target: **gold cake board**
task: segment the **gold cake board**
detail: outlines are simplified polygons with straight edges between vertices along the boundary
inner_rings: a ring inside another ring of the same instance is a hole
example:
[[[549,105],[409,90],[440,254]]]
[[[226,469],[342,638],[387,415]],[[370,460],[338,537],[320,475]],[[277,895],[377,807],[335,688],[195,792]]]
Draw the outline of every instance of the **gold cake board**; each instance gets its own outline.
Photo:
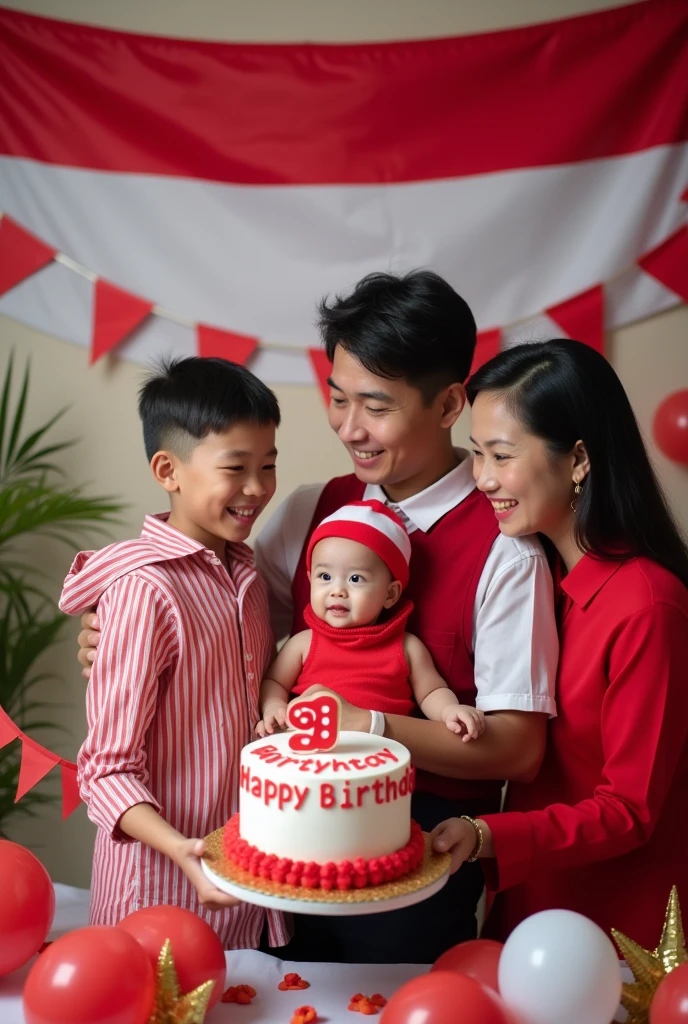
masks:
[[[449,854],[438,854],[432,851],[429,834],[424,833],[425,853],[421,866],[413,872],[396,881],[359,889],[327,891],[294,886],[256,877],[238,867],[227,859],[224,852],[222,827],[205,837],[206,851],[201,863],[204,873],[217,888],[244,901],[274,910],[328,916],[350,916],[391,911],[421,902],[440,890],[448,880],[451,858]]]

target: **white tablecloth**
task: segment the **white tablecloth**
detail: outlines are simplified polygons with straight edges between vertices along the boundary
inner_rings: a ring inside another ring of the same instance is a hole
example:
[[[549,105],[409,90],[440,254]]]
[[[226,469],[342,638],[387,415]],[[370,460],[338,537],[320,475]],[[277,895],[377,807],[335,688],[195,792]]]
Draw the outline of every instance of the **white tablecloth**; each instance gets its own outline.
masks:
[[[294,1009],[301,1004],[312,1004],[327,1024],[352,1024],[355,1015],[346,1010],[350,996],[358,991],[370,995],[377,991],[388,997],[407,980],[427,970],[423,965],[382,965],[310,964],[281,961],[253,950],[226,952],[227,968],[226,985],[250,984],[258,993],[250,1007],[219,1003],[206,1017],[208,1024],[288,1024]],[[56,884],[56,912],[50,939],[87,924],[89,895],[87,891]],[[22,988],[31,964],[0,980],[0,1024],[25,1024],[21,1001]],[[284,973],[295,971],[311,983],[310,989],[295,992],[281,992],[276,988]],[[615,1020],[625,1020],[622,1010]],[[625,980],[633,980],[628,973]]]

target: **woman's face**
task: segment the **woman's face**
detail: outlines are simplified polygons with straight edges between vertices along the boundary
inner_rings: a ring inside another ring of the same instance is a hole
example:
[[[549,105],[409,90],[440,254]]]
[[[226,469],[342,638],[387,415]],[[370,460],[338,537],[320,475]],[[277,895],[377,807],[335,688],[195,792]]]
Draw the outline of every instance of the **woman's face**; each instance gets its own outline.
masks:
[[[572,507],[574,481],[578,479],[576,455],[554,456],[541,439],[526,431],[522,424],[510,413],[498,393],[480,392],[472,407],[472,440],[474,447],[474,475],[478,489],[485,493],[491,502],[502,533],[509,536],[522,536],[538,532],[545,534],[556,544],[570,533],[574,514]]]

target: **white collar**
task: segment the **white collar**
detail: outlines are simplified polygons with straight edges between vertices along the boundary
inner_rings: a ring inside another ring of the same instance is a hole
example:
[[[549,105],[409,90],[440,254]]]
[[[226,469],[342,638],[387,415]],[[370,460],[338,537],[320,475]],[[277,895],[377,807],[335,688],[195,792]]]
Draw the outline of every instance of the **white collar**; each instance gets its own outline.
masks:
[[[368,484],[364,493],[364,501],[375,498],[392,507],[400,510],[413,527],[427,532],[444,516],[469,496],[475,488],[472,469],[473,459],[466,450],[454,449],[461,462],[453,469],[425,489],[397,503],[391,501],[380,486],[376,484]]]

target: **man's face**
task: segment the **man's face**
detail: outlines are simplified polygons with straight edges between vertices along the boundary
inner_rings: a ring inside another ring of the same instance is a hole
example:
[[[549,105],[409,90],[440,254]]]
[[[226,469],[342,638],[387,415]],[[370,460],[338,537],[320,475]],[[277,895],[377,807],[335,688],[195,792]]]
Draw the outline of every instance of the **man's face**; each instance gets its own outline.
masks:
[[[378,484],[384,488],[392,500],[402,500],[422,490],[438,477],[436,466],[446,458],[449,442],[449,431],[463,406],[463,389],[458,385],[442,389],[429,405],[424,404],[422,393],[403,379],[390,380],[371,373],[341,346],[336,346],[330,385],[331,398],[328,413],[329,424],[349,451],[358,478],[368,484]],[[440,467],[439,475],[446,471],[446,467]]]

